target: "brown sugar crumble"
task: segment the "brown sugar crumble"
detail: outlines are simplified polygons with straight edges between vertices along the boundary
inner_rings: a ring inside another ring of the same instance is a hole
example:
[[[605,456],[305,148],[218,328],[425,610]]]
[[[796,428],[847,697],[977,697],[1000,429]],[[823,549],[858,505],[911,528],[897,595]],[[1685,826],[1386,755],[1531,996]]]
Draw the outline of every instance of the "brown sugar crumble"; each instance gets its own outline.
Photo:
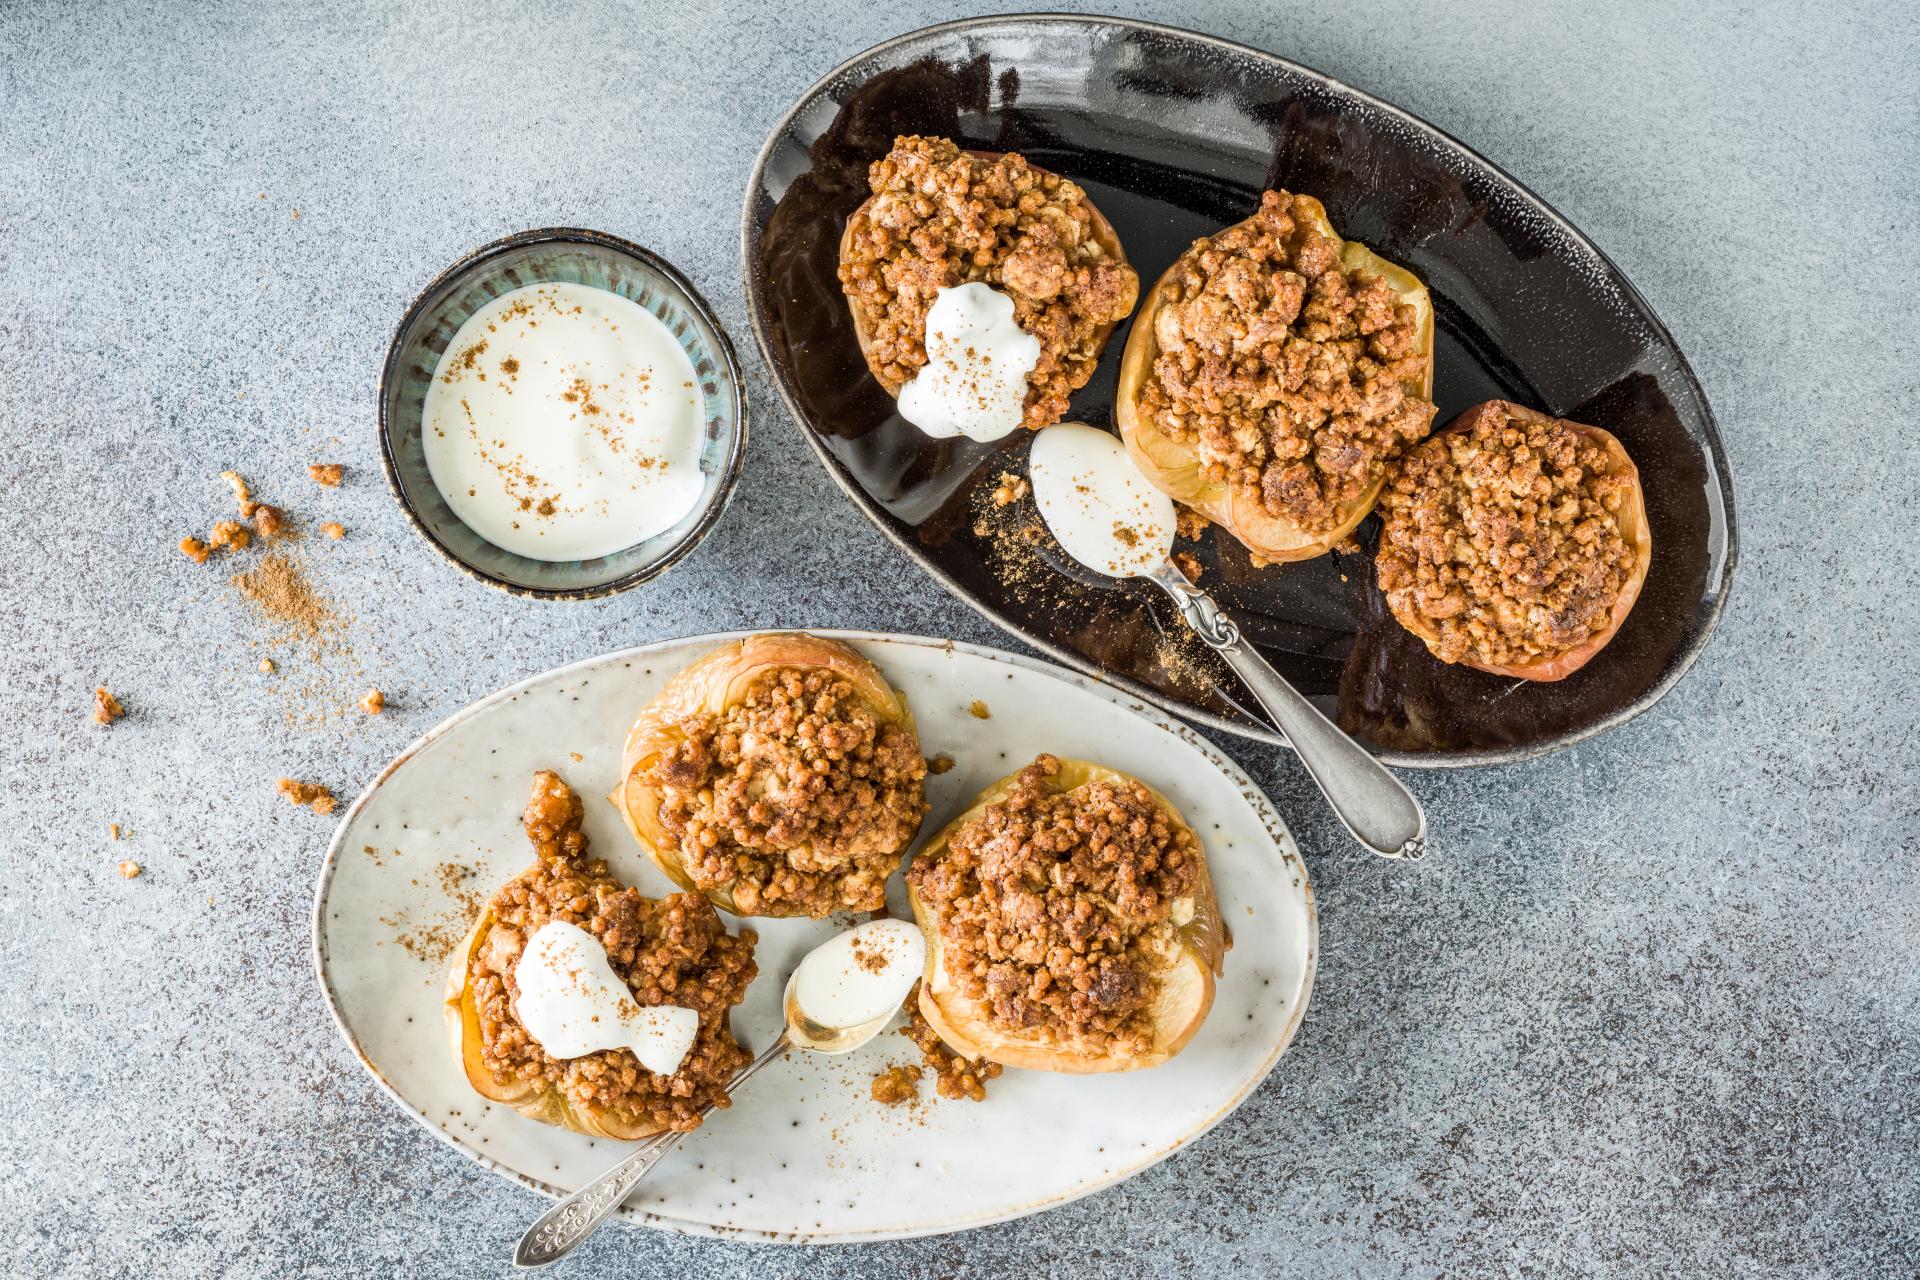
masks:
[[[1188,581],[1198,585],[1204,568],[1203,564],[1197,556],[1188,551],[1177,551],[1171,557],[1172,561]]]
[[[205,542],[192,536],[181,537],[177,548],[186,556],[196,564],[205,564],[210,557],[212,551]]]
[[[341,485],[344,473],[344,465],[337,463],[317,463],[307,465],[308,476],[318,484],[328,487],[337,487]]]
[[[94,705],[91,719],[102,725],[109,725],[126,714],[124,708],[118,699],[105,686],[98,686],[94,692]]]
[[[1140,416],[1171,438],[1195,449],[1205,478],[1256,498],[1262,509],[1309,532],[1330,531],[1396,456],[1429,433],[1434,412],[1432,402],[1408,389],[1423,385],[1428,365],[1416,312],[1378,275],[1342,266],[1342,241],[1318,230],[1309,202],[1283,191],[1267,191],[1252,219],[1198,241],[1178,260],[1167,278],[1173,295],[1155,312],[1153,332],[1160,350],[1141,395]]]
[[[874,1101],[895,1107],[918,1099],[918,1083],[923,1074],[922,1068],[911,1064],[895,1064],[875,1075],[871,1087],[871,1096]]]
[[[276,669],[276,665],[273,659],[263,657],[258,664],[258,670],[264,674],[270,674],[274,673]]]
[[[1614,607],[1628,581],[1635,557],[1615,518],[1632,492],[1633,479],[1612,471],[1608,451],[1576,424],[1557,419],[1514,416],[1490,405],[1463,427],[1441,431],[1407,456],[1381,498],[1383,523],[1376,560],[1379,584],[1395,617],[1416,634],[1432,638],[1433,651],[1443,661],[1502,667],[1525,666],[1557,658],[1611,625]]]
[[[233,492],[239,513],[243,519],[251,519],[258,504],[254,503],[251,497],[250,487],[245,479],[236,472],[228,470],[220,473],[220,478],[228,483]]]
[[[295,805],[309,808],[312,812],[324,816],[333,812],[337,802],[326,785],[302,782],[284,777],[277,782],[277,791]]]
[[[385,697],[382,691],[376,688],[368,691],[361,700],[360,706],[366,714],[376,716],[381,714],[385,706]]]
[[[837,910],[879,910],[885,903],[885,882],[928,809],[923,790],[927,766],[911,729],[881,721],[846,679],[824,669],[776,668],[759,673],[722,713],[700,710],[680,720],[681,737],[636,775],[660,795],[658,818],[678,845],[686,871],[702,891],[725,886],[744,915],[794,907],[818,918]]]
[[[522,823],[537,856],[536,865],[499,889],[488,904],[496,920],[470,958],[468,975],[480,1024],[481,1056],[488,1071],[503,1081],[542,1081],[558,1089],[576,1106],[609,1114],[624,1124],[686,1131],[698,1128],[705,1105],[728,1106],[726,1085],[750,1057],[729,1030],[728,1017],[757,972],[752,930],[730,937],[713,906],[696,893],[676,893],[655,901],[614,880],[604,861],[588,858],[581,800],[557,774],[539,772]],[[545,923],[569,922],[591,933],[605,947],[609,964],[640,1006],[676,1005],[699,1013],[694,1044],[674,1074],[666,1077],[646,1070],[629,1049],[605,1050],[570,1059],[550,1058],[520,1023],[513,1008],[518,992],[516,965],[526,943]]]
[[[969,703],[967,710],[972,717],[983,720],[991,718],[991,712],[988,706],[984,701],[976,699]]]
[[[331,540],[341,540],[345,535],[345,531],[343,526],[337,522],[328,521],[321,525],[321,532]]]
[[[1071,394],[1092,377],[1105,336],[1132,312],[1140,287],[1136,273],[1101,244],[1092,207],[1079,185],[1032,167],[1017,153],[986,157],[965,153],[950,139],[900,135],[889,153],[869,166],[870,199],[851,217],[838,278],[870,339],[868,362],[878,381],[895,393],[928,361],[925,345],[927,315],[940,289],[982,281],[1013,300],[1016,323],[1041,343],[1040,359],[1028,379],[1024,424],[1036,430],[1063,417]]]
[[[212,548],[240,550],[249,546],[252,540],[252,535],[246,525],[234,520],[220,520],[212,526],[209,541]]]
[[[920,988],[917,983],[903,1006],[908,1022],[899,1030],[920,1049],[924,1064],[934,1072],[937,1096],[951,1100],[985,1101],[985,1083],[1003,1073],[1002,1065],[987,1059],[969,1060],[948,1047],[924,1016],[919,1005]]]
[[[929,759],[927,768],[930,775],[939,775],[944,774],[952,770],[956,763],[954,757],[944,752]]]
[[[999,477],[997,486],[992,494],[992,501],[996,507],[1004,507],[1018,501],[1029,493],[1030,487],[1027,480],[1010,472],[1002,471]]]
[[[122,836],[122,830],[121,825],[117,822],[108,823],[108,829],[111,841],[119,841]]]
[[[285,512],[276,506],[264,503],[254,503],[251,519],[256,533],[265,540],[284,536],[288,531],[289,525]]]
[[[1098,779],[1057,794],[1049,784],[1061,769],[1057,758],[1043,754],[1018,774],[1011,791],[952,834],[940,858],[917,857],[906,876],[939,920],[945,966],[960,992],[1000,1028],[1027,1033],[1038,1032],[1078,1048],[1140,1053],[1151,1049],[1160,958],[1176,948],[1176,904],[1196,893],[1202,853],[1192,832],[1170,816],[1147,786],[1131,779]]]
[[[138,862],[131,860],[121,860],[117,866],[118,872],[125,879],[132,879],[142,874],[143,867]]]

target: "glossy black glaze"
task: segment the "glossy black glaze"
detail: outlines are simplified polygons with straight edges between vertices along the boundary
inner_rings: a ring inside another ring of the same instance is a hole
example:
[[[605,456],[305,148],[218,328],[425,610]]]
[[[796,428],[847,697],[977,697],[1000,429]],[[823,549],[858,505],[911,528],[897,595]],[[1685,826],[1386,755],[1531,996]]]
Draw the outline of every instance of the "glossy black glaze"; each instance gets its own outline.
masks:
[[[1145,289],[1193,240],[1246,216],[1269,185],[1319,196],[1341,233],[1414,270],[1432,290],[1437,318],[1435,397],[1442,423],[1470,404],[1497,396],[1612,429],[1641,467],[1656,553],[1642,598],[1616,639],[1583,670],[1556,685],[1531,684],[1441,664],[1387,616],[1370,561],[1377,519],[1362,526],[1363,552],[1256,570],[1239,544],[1214,527],[1196,545],[1207,585],[1274,665],[1393,762],[1427,767],[1495,762],[1539,754],[1626,720],[1658,699],[1700,651],[1723,606],[1735,558],[1731,486],[1710,410],[1680,351],[1631,286],[1595,248],[1523,187],[1462,146],[1404,113],[1285,60],[1206,37],[1114,19],[988,18],[928,29],[868,51],[817,84],[773,133],[750,184],[743,222],[744,274],[751,320],[787,400],[831,471],[874,521],[941,582],[1027,641],[1199,720],[1272,741],[1272,730],[1242,709],[1250,699],[1148,585],[1103,586],[1070,568],[1044,533],[1016,572],[998,551],[1008,519],[1033,523],[1026,503],[983,523],[983,496],[1003,469],[1024,474],[1025,432],[993,445],[929,440],[901,418],[861,360],[835,270],[844,219],[867,196],[866,169],[902,133],[942,134],[972,148],[1014,151],[1081,184],[1114,225]],[[1122,329],[1068,417],[1109,428]]]

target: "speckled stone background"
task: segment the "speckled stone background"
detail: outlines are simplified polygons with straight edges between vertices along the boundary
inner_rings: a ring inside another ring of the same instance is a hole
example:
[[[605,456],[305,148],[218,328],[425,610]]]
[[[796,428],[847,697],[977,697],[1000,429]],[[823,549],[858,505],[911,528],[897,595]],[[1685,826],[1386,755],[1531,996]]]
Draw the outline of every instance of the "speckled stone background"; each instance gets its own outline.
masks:
[[[382,1098],[329,1025],[308,964],[310,887],[331,825],[272,794],[283,773],[355,793],[399,746],[468,701],[550,665],[651,638],[750,625],[848,625],[1007,641],[918,576],[840,497],[783,414],[747,331],[737,278],[737,211],[754,151],[786,103],[840,58],[919,22],[896,6],[585,2],[0,4],[0,785],[1,1259],[23,1276],[495,1275],[540,1201],[440,1145]],[[1729,613],[1705,659],[1657,710],[1604,739],[1523,767],[1412,779],[1438,830],[1437,853],[1416,869],[1369,859],[1342,839],[1291,757],[1228,741],[1293,824],[1316,879],[1325,958],[1299,1040],[1258,1095],[1198,1145],[1116,1190],[1024,1222],[927,1242],[797,1252],[610,1228],[569,1265],[577,1276],[1769,1275],[1913,1276],[1920,1267],[1920,887],[1920,646],[1914,297],[1920,296],[1920,10],[1897,4],[1535,3],[1111,4],[1293,56],[1406,107],[1476,146],[1563,210],[1633,277],[1688,351],[1721,417],[1735,474],[1745,553]],[[372,409],[378,359],[407,298],[458,253],[508,231],[546,223],[597,226],[666,252],[706,290],[743,346],[758,412],[740,498],[709,543],[654,588],[596,604],[546,605],[499,596],[445,568],[407,529],[377,470]],[[339,518],[348,538],[302,544],[315,583],[353,615],[350,656],[256,671],[266,634],[213,565],[195,568],[172,545],[232,506],[215,473],[233,466],[310,522]],[[87,720],[100,681],[130,709],[109,731]],[[310,459],[345,461],[346,487],[322,492],[303,476]],[[376,683],[391,709],[374,721],[339,709]]]

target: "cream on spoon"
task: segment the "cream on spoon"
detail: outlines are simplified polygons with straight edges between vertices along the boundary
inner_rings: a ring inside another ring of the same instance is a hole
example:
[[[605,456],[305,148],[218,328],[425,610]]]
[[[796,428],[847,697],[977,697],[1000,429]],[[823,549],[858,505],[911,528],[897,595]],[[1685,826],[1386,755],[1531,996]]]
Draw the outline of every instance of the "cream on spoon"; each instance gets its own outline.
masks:
[[[1114,435],[1072,422],[1042,429],[1031,444],[1029,469],[1034,500],[1050,530],[1066,552],[1085,567],[1106,577],[1136,577],[1148,579],[1171,595],[1188,625],[1229,664],[1271,717],[1352,835],[1378,855],[1414,859],[1424,855],[1426,834],[1425,817],[1416,799],[1377,759],[1336,726],[1242,639],[1240,631],[1204,590],[1189,581],[1170,558],[1175,530],[1171,501],[1150,486]]]

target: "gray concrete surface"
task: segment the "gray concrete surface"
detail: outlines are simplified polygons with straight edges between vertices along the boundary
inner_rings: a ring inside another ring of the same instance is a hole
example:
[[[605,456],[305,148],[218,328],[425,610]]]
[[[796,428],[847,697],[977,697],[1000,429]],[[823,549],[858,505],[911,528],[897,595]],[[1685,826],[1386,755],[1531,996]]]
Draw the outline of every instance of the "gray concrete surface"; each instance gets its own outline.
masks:
[[[922,581],[838,495],[783,414],[746,329],[736,275],[736,211],[754,150],[785,104],[841,57],[919,22],[894,7],[615,2],[0,4],[0,828],[0,1065],[0,1258],[23,1276],[495,1275],[537,1199],[443,1148],[382,1098],[333,1033],[307,966],[309,890],[330,825],[275,798],[273,779],[295,773],[351,795],[410,737],[479,695],[552,664],[650,638],[729,627],[802,624],[901,628],[1003,644],[994,628]],[[1920,1122],[1917,658],[1915,440],[1920,12],[1900,4],[1346,3],[1199,4],[1155,14],[1282,52],[1405,106],[1484,150],[1578,222],[1639,284],[1690,354],[1724,422],[1743,518],[1745,563],[1717,642],[1670,699],[1622,732],[1523,768],[1415,778],[1443,844],[1418,870],[1368,860],[1340,838],[1290,757],[1229,743],[1293,822],[1317,880],[1325,953],[1311,1012],[1294,1049],[1254,1099],[1198,1145],[1119,1189],[1034,1219],[949,1239],[807,1253],[611,1229],[574,1263],[575,1276],[1769,1275],[1912,1276],[1920,1266]],[[442,567],[407,530],[376,469],[371,407],[378,360],[404,301],[453,256],[506,231],[554,222],[605,228],[664,250],[709,291],[746,353],[759,413],[741,497],[710,543],[656,588],[593,605],[545,606],[497,596]],[[303,698],[254,670],[264,636],[217,572],[187,565],[172,543],[229,506],[214,473],[231,466],[349,538],[306,548],[317,585],[352,611],[351,647]],[[393,695],[388,715],[287,723],[368,683]],[[86,720],[96,682],[122,695],[130,717],[106,732]],[[346,488],[322,498],[301,471],[316,456],[348,463]]]

